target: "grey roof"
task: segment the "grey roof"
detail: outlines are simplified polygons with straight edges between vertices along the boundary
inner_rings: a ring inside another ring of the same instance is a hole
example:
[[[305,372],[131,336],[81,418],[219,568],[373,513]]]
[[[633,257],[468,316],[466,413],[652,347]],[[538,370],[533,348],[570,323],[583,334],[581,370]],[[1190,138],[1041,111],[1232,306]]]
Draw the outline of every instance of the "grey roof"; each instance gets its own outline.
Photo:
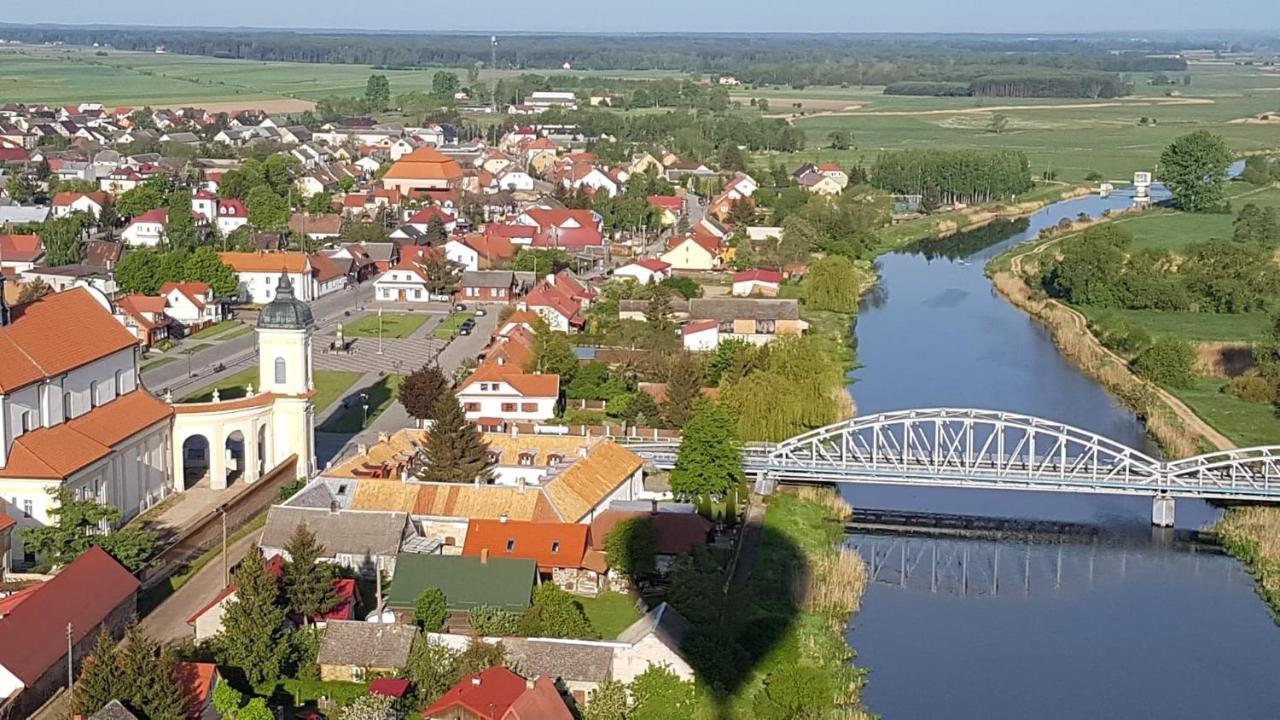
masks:
[[[647,309],[649,305],[649,300],[644,300],[625,299],[619,301],[619,312],[635,312],[644,313]],[[668,309],[671,314],[687,314],[689,311],[689,301],[679,296],[668,299]]]
[[[493,288],[510,288],[514,283],[514,273],[510,271],[494,270],[484,271],[479,270],[475,271],[465,271],[460,275],[459,286],[464,287]]]
[[[330,509],[337,499],[324,482],[312,484],[304,488],[287,500],[289,507],[301,507],[319,509]]]
[[[113,699],[95,713],[89,716],[89,720],[138,720],[137,716],[131,712],[118,700]]]
[[[413,640],[418,635],[418,627],[411,625],[373,623],[357,621],[329,621],[326,626],[317,657],[317,664],[323,665],[356,666],[370,668],[402,668],[407,662]]]
[[[689,301],[689,316],[695,320],[713,319],[723,321],[742,319],[767,320],[799,320],[798,300],[792,299],[717,298],[696,298]]]
[[[614,648],[595,644],[579,643],[547,639],[506,638],[502,641],[509,657],[522,674],[528,677],[546,676],[567,681],[601,682],[609,677]]]
[[[311,308],[305,303],[296,299],[294,295],[292,283],[287,273],[282,272],[277,288],[276,297],[261,310],[258,320],[258,327],[269,329],[305,329],[313,326],[314,322]]]
[[[369,242],[360,244],[367,252],[370,258],[377,261],[389,262],[398,246],[396,243],[388,242]]]
[[[104,276],[108,273],[101,267],[80,264],[58,266],[37,266],[26,272],[32,274],[73,277],[79,278],[86,277]]]
[[[632,645],[636,644],[650,635],[655,635],[663,644],[679,653],[680,649],[691,629],[690,623],[664,601],[651,610],[621,633],[616,640]]]
[[[11,205],[9,206],[0,206],[0,225],[9,224],[43,223],[48,219],[50,211],[49,206],[27,206]]]
[[[391,556],[398,552],[402,541],[411,535],[407,513],[345,510],[331,512],[326,508],[320,509],[276,505],[270,508],[259,544],[265,548],[283,548],[296,528],[305,522],[330,557],[340,553],[366,557]]]

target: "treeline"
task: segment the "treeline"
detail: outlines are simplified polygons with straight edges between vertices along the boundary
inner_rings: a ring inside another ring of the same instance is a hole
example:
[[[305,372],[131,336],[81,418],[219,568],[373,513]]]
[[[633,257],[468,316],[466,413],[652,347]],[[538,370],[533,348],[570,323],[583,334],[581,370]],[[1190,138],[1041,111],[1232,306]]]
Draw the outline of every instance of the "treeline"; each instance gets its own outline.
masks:
[[[744,147],[752,151],[797,151],[804,148],[805,138],[804,131],[779,119],[752,118],[729,115],[706,115],[687,112],[675,112],[636,114],[623,114],[595,109],[569,110],[552,109],[540,116],[539,122],[549,125],[576,125],[585,135],[594,137],[611,136],[623,143],[671,147],[678,155],[709,159],[718,149]]]
[[[1116,74],[1085,72],[1033,71],[979,77],[969,84],[970,94],[977,97],[1060,98],[1112,98],[1125,96],[1132,92],[1132,87]]]
[[[970,96],[970,86],[965,83],[916,81],[904,81],[886,85],[883,92],[887,95],[920,96],[944,97],[953,96]]]
[[[922,195],[926,204],[978,203],[989,202],[1025,192],[1032,188],[1028,160],[1023,152],[1002,150],[904,150],[880,154],[872,170],[872,185],[892,193]]]

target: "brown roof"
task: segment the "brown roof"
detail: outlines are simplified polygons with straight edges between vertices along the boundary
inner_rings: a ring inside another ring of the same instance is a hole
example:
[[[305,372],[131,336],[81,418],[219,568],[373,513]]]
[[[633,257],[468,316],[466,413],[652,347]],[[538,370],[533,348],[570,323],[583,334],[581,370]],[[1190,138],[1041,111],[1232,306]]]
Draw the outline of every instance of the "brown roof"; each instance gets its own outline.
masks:
[[[33,685],[56,663],[65,656],[67,625],[72,625],[73,642],[78,643],[95,632],[100,624],[119,606],[131,601],[139,586],[137,579],[99,547],[93,546],[34,592],[37,602],[23,602],[0,621],[0,664],[28,686]]]
[[[288,226],[291,231],[301,234],[307,233],[336,234],[340,232],[343,220],[340,214],[319,214],[315,215],[302,213],[295,213],[289,219]]]
[[[532,687],[528,689],[513,702],[502,716],[500,720],[571,720],[575,716],[570,712],[553,679],[545,675],[537,678]]]
[[[580,568],[587,544],[588,525],[574,523],[471,519],[469,523],[462,555],[472,557],[479,557],[487,550],[490,557],[508,557],[532,559],[536,561],[540,570],[549,570],[553,568]]]
[[[10,325],[0,328],[0,392],[9,392],[42,378],[56,376],[137,344],[137,339],[127,330],[84,288],[73,288],[63,292],[47,295],[33,302],[13,309],[13,320]]]
[[[470,385],[477,382],[503,382],[513,387],[522,397],[557,397],[559,393],[559,374],[525,374],[521,369],[495,365],[486,365],[479,368],[459,385],[459,394]]]
[[[269,253],[263,252],[220,252],[219,257],[223,262],[237,272],[279,272],[286,269],[290,273],[302,273],[307,272],[308,266],[307,262],[308,256],[302,253],[290,252]]]
[[[0,512],[0,533],[11,527],[16,525],[16,521],[11,518],[2,512]]]
[[[542,491],[506,486],[421,483],[412,514],[423,516],[456,517],[475,519],[498,519],[504,514],[515,520],[558,521],[562,519]],[[368,482],[362,481],[353,505],[359,507],[363,491]]]
[[[37,235],[0,234],[0,261],[11,262],[33,262],[43,256],[44,250],[41,238]]]
[[[344,269],[324,254],[317,253],[309,256],[309,260],[313,270],[313,275],[316,280],[320,282],[324,282],[344,275]]]
[[[605,540],[608,535],[618,523],[625,519],[636,517],[648,517],[654,528],[656,539],[656,552],[660,554],[676,555],[690,552],[697,546],[705,545],[712,527],[711,523],[700,515],[691,513],[677,513],[607,510],[598,515],[590,524],[591,548],[603,551]]]
[[[565,471],[545,484],[545,492],[563,517],[574,523],[585,516],[643,466],[643,460],[637,455],[609,440],[602,440],[591,449],[585,458],[580,459]]]
[[[440,180],[455,180],[462,177],[462,169],[454,159],[429,146],[425,146],[415,150],[394,163],[384,176],[384,179]]]

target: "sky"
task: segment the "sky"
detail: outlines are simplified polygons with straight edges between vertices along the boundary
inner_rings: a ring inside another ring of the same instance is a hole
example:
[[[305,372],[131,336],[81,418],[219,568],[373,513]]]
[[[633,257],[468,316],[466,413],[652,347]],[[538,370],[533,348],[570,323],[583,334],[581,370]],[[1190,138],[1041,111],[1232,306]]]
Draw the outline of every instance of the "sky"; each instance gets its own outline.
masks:
[[[640,2],[618,2],[611,0],[558,0],[550,4],[522,0],[491,0],[475,5],[434,0],[391,0],[365,5],[347,0],[225,0],[207,5],[155,0],[60,0],[56,2],[11,2],[4,13],[3,21],[87,24],[149,25],[428,31],[714,32],[942,32],[1076,33],[1127,30],[1175,30],[1220,29],[1280,30],[1280,0],[1166,0],[1159,2],[1096,0],[1045,2],[1041,0],[918,0],[908,3],[861,0],[644,0]]]

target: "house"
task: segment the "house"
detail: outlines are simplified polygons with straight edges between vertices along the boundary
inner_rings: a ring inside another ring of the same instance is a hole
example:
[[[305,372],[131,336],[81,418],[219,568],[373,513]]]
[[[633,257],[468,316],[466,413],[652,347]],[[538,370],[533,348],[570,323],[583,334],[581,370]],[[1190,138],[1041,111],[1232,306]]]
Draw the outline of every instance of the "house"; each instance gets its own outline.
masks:
[[[468,270],[461,273],[457,289],[454,294],[455,300],[485,303],[509,303],[520,293],[521,285],[515,272],[507,270]]]
[[[218,720],[220,716],[212,704],[213,690],[222,680],[216,664],[204,662],[179,661],[174,663],[174,671],[186,699],[187,720]]]
[[[70,665],[77,668],[92,649],[101,630],[119,639],[136,612],[136,598],[140,583],[131,573],[99,547],[93,546],[53,577],[28,592],[0,618],[0,715],[18,718],[29,717],[59,689],[66,685],[68,669],[68,645],[71,651]]]
[[[519,369],[490,365],[479,368],[459,384],[456,393],[468,419],[485,427],[516,421],[547,420],[554,417],[560,391],[559,374],[532,374],[523,372]]]
[[[118,509],[126,522],[173,492],[170,468],[173,409],[146,391],[140,384],[137,363],[138,340],[113,317],[109,301],[94,290],[79,287],[47,295],[26,305],[9,308],[0,295],[0,496],[4,503],[0,509],[26,528],[49,523],[57,508],[48,491],[60,487],[78,496],[95,498]],[[14,532],[10,567],[31,565],[38,559]]]
[[[541,109],[548,109],[554,107],[558,107],[575,111],[578,107],[577,95],[570,91],[535,91],[526,97],[525,104]]]
[[[568,708],[554,680],[546,676],[538,676],[532,683],[526,682],[526,690],[508,708],[500,720],[573,720],[575,716]],[[530,673],[525,668],[523,672]]]
[[[61,217],[69,215],[75,212],[83,212],[87,213],[97,220],[109,202],[107,193],[98,191],[88,193],[70,192],[56,192],[51,205],[54,217]]]
[[[521,308],[533,311],[546,320],[552,331],[569,332],[581,329],[585,324],[585,319],[582,314],[590,305],[596,295],[567,270],[562,270],[556,273],[548,275],[530,291],[520,304]]]
[[[843,190],[843,186],[840,185],[838,181],[830,176],[820,172],[815,171],[806,174],[798,179],[799,185],[814,194],[827,196],[840,194]]]
[[[503,666],[496,666],[463,678],[438,700],[422,712],[423,720],[509,720],[508,712],[522,695],[531,689],[525,679]],[[541,720],[543,715],[531,716]]]
[[[607,567],[603,550],[595,550],[588,553],[588,526],[577,523],[564,523],[474,519],[469,522],[462,553],[464,557],[519,558],[534,560],[541,577],[570,592],[593,597],[603,589],[603,575]]]
[[[496,184],[499,190],[510,192],[534,192],[536,185],[534,178],[526,171],[516,168],[507,168],[496,175]]]
[[[325,554],[319,559],[356,572],[362,576],[372,577],[375,568],[390,572],[394,569],[393,563],[403,544],[416,535],[405,513],[346,510],[332,513],[328,508],[314,509],[275,505],[268,510],[267,521],[258,542],[266,558],[280,556],[288,561],[288,554],[285,548],[290,537],[299,526],[304,525],[316,536],[318,543],[325,548]]]
[[[432,294],[426,264],[428,257],[437,257],[443,253],[443,249],[427,246],[407,246],[402,249],[399,261],[396,265],[374,281],[375,297],[378,301],[406,303],[422,303],[447,299]]]
[[[39,235],[33,234],[0,234],[0,269],[16,274],[34,268],[43,258],[45,253],[43,243]]]
[[[393,163],[381,180],[383,187],[397,190],[406,195],[410,195],[416,191],[431,190],[445,190],[457,188],[460,184],[463,173],[457,161],[432,147],[425,146],[416,149]]]
[[[313,268],[308,255],[296,252],[220,252],[218,258],[236,272],[242,295],[249,302],[255,304],[266,304],[273,299],[282,273],[286,274],[293,286],[296,298],[304,302],[309,302],[315,298],[315,284],[312,279]]]
[[[130,294],[117,299],[115,316],[126,328],[136,336],[143,348],[150,349],[170,337],[171,318],[165,314],[166,302],[165,297]]]
[[[168,212],[166,208],[157,208],[148,211],[134,218],[121,233],[121,238],[131,246],[156,247],[164,237],[167,224]]]
[[[677,270],[709,271],[719,267],[722,261],[723,246],[720,240],[706,233],[695,232],[684,236],[673,236],[668,242],[667,249],[661,256],[662,261]]]
[[[850,179],[846,172],[841,169],[837,164],[828,162],[821,165],[817,168],[818,172],[836,182],[842,189],[848,186]]]
[[[643,258],[614,269],[612,275],[616,278],[624,278],[633,280],[641,284],[656,284],[672,276],[672,267],[669,263],[651,258]]]
[[[111,269],[83,264],[48,266],[37,266],[22,273],[20,279],[24,282],[41,281],[54,293],[59,293],[75,287],[89,288],[109,297],[115,295],[118,289]]]
[[[592,210],[584,210],[536,207],[527,209],[515,218],[515,224],[536,228],[529,241],[530,247],[564,249],[569,251],[603,246],[604,241],[602,232],[603,218]]]
[[[458,239],[451,239],[445,246],[446,257],[466,270],[483,270],[496,268],[513,260],[517,250],[509,237],[487,231],[481,234],[470,234]]]
[[[248,215],[247,208],[241,200],[235,199],[220,199],[217,204],[216,226],[223,237],[228,236],[237,229],[248,223]]]
[[[141,720],[124,706],[118,699],[112,699],[100,709],[88,717],[88,720]]]
[[[223,320],[222,304],[215,301],[213,290],[207,283],[193,281],[164,283],[160,289],[160,294],[165,300],[165,314],[183,327],[186,335]]]
[[[529,608],[536,577],[536,563],[529,559],[482,555],[475,557],[433,554],[402,554],[396,559],[395,574],[385,596],[386,607],[400,617],[411,617],[417,599],[425,589],[434,587],[444,592],[449,612],[464,613],[476,607],[486,606],[517,613]]]
[[[660,222],[663,227],[670,227],[676,225],[684,213],[684,199],[679,197],[651,195],[645,199],[649,205],[660,212]]]
[[[510,662],[526,675],[538,678],[538,682],[561,685],[574,700],[578,708],[586,707],[590,694],[610,677],[616,644],[598,642],[533,638],[502,638]]]
[[[732,295],[736,297],[776,297],[782,281],[782,274],[779,270],[765,269],[754,269],[735,273],[732,280]]]
[[[347,285],[348,274],[346,268],[350,265],[346,263],[341,264],[322,253],[308,255],[308,261],[312,270],[313,297],[319,298],[344,289]]]
[[[332,582],[333,607],[307,619],[296,613],[290,615],[288,619],[296,626],[301,626],[307,621],[314,625],[324,627],[328,622],[356,619],[356,607],[358,600],[357,580],[349,578],[335,578]],[[222,632],[222,622],[227,607],[235,598],[236,589],[234,585],[229,585],[187,619],[186,623],[194,628],[194,638],[197,643],[215,637]],[[267,564],[267,569],[278,579],[283,576],[284,558],[276,554]]]
[[[714,527],[707,519],[696,513],[663,512],[653,511],[606,510],[593,519],[590,526],[590,550],[603,553],[607,537],[621,521],[636,518],[646,518],[654,529],[655,551],[659,572],[666,573],[670,571],[679,555],[692,553],[695,548],[708,544]]]
[[[688,314],[691,322],[682,329],[683,345],[691,351],[703,351],[716,348],[724,339],[735,338],[757,345],[765,345],[779,335],[799,335],[808,330],[809,324],[799,317],[798,301],[791,299],[704,298],[689,300]]]
[[[411,647],[419,629],[413,625],[363,622],[359,621],[332,621],[326,627],[316,659],[322,681],[364,682],[373,676],[397,674],[407,664]]]
[[[340,237],[343,222],[342,215],[334,213],[321,214],[299,213],[293,213],[290,217],[288,224],[290,231],[317,241],[325,241]]]
[[[648,669],[649,665],[663,666],[682,679],[692,681],[696,675],[682,648],[692,628],[688,621],[664,601],[648,612],[619,635],[617,641],[628,646],[615,651],[611,674],[613,679],[626,685]]]

